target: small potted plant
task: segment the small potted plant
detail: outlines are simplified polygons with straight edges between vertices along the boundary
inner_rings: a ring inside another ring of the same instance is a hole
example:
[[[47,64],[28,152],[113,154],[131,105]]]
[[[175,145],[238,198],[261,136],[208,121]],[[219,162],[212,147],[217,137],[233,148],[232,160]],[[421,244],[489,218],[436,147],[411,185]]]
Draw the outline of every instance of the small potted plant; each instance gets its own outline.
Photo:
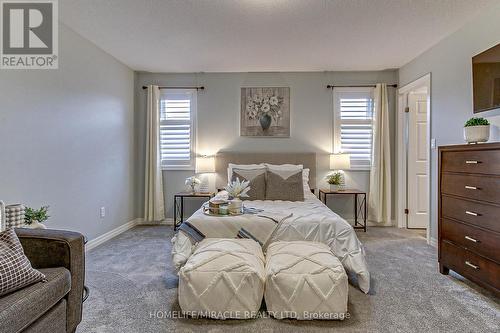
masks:
[[[201,184],[201,180],[200,180],[194,176],[192,176],[185,179],[185,185],[192,187],[191,188],[192,193],[195,193],[195,186]]]
[[[249,197],[247,193],[250,190],[249,181],[241,181],[237,177],[236,180],[232,182],[227,184],[227,185],[224,189],[228,192],[229,198],[230,198],[228,208],[230,214],[237,214],[241,213],[242,208],[242,204],[241,197]]]
[[[326,181],[327,179],[328,184],[330,184],[330,190],[335,191],[339,191],[343,190],[343,175],[340,171],[336,171],[326,176]]]
[[[490,123],[484,118],[477,118],[473,117],[466,122],[464,126],[464,138],[467,143],[473,143],[486,142],[489,140],[490,132]]]
[[[42,223],[45,222],[50,217],[48,214],[48,210],[49,206],[43,206],[39,209],[34,209],[30,207],[26,207],[24,221],[27,228],[36,229],[46,229],[46,226]]]

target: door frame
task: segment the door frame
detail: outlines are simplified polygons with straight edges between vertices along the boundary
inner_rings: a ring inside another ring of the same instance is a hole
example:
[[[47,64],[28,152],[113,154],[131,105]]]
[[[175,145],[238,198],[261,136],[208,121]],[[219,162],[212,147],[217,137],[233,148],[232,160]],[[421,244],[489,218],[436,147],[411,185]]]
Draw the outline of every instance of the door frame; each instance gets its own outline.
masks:
[[[406,180],[407,176],[406,163],[406,147],[404,143],[404,119],[405,114],[404,110],[408,102],[400,103],[401,98],[411,91],[419,88],[426,87],[428,92],[427,99],[427,139],[428,159],[427,163],[428,177],[428,198],[429,216],[427,224],[427,243],[431,245],[430,232],[431,210],[431,156],[432,151],[431,142],[431,115],[432,111],[431,104],[432,93],[431,86],[431,73],[428,73],[398,89],[397,96],[397,124],[396,143],[397,161],[396,165],[397,193],[407,193],[407,184]],[[397,205],[397,224],[399,228],[407,228],[407,217],[404,211],[406,204],[406,196],[396,195]]]

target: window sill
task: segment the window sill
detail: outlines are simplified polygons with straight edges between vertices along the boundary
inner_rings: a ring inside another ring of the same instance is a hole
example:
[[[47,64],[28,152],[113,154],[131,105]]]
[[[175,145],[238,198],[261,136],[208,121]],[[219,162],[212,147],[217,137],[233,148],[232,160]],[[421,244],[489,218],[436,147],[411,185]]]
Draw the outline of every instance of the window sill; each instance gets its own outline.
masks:
[[[190,171],[194,172],[195,170],[195,168],[191,166],[181,167],[183,166],[162,166],[161,169],[163,171]]]
[[[344,171],[353,172],[351,171],[358,172],[356,171],[370,172],[371,168],[352,168],[344,170]]]

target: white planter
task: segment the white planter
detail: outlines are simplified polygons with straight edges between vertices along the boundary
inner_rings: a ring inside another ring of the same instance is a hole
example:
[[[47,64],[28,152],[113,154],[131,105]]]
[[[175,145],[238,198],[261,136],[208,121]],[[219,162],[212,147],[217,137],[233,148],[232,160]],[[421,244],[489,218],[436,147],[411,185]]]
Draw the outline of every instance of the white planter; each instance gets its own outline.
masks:
[[[330,190],[333,191],[338,191],[342,188],[341,187],[340,185],[330,184]]]
[[[483,125],[479,126],[474,126],[464,127],[464,138],[467,143],[471,143],[486,142],[489,140],[490,132],[490,125]]]
[[[229,200],[228,209],[230,214],[240,214],[241,212],[242,207],[242,203],[241,199],[237,198],[233,198],[235,199]]]
[[[23,226],[24,228],[33,229],[45,229],[47,228],[43,223],[35,222],[31,223],[33,224],[26,224]]]

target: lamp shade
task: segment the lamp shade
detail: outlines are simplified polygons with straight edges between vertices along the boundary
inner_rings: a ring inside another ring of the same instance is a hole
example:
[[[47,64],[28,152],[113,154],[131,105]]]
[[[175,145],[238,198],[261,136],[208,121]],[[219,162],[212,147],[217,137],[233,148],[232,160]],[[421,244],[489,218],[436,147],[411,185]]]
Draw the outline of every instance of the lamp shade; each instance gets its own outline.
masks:
[[[341,153],[337,153],[335,154],[331,154],[330,157],[330,169],[333,170],[345,170],[350,169],[350,154]]]
[[[215,158],[212,156],[201,156],[196,158],[196,163],[195,172],[198,173],[214,173],[215,171]]]

